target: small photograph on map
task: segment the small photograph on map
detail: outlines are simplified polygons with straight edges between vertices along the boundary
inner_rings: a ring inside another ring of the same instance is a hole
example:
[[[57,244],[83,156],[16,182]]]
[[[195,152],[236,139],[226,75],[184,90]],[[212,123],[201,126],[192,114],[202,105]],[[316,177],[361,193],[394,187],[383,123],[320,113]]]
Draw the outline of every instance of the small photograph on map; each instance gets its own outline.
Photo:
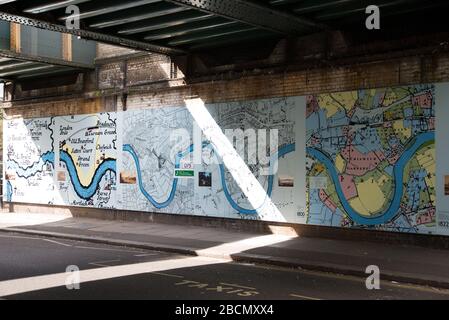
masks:
[[[65,182],[66,180],[66,172],[62,171],[59,171],[57,174],[57,180],[60,182]]]
[[[446,175],[445,178],[445,195],[448,196],[449,196],[449,175]]]
[[[202,187],[212,187],[212,173],[208,172],[199,172],[199,186]]]
[[[14,174],[10,172],[6,172],[5,175],[5,179],[8,181],[12,181],[16,180],[16,178],[15,174]]]
[[[51,173],[53,170],[53,166],[51,164],[47,163],[45,167],[45,170],[47,173]]]
[[[120,183],[123,184],[130,184],[128,185],[136,184],[137,182],[137,178],[135,174],[134,173],[126,172],[121,172],[120,175]]]
[[[290,188],[294,187],[294,178],[290,176],[284,175],[280,175],[278,180],[279,184],[279,187],[290,187]]]

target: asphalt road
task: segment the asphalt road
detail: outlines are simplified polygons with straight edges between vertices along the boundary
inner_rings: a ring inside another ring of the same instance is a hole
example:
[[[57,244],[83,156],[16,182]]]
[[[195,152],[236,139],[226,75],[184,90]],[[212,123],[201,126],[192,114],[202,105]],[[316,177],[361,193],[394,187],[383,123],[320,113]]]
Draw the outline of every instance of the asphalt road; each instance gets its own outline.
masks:
[[[36,299],[140,299],[163,300],[235,300],[246,299],[279,300],[296,299],[300,300],[397,299],[449,299],[449,291],[387,282],[381,282],[381,290],[367,290],[363,279],[345,276],[272,267],[232,263],[228,261],[196,257],[190,257],[160,252],[65,240],[0,232],[0,297],[7,300]],[[79,290],[67,290],[65,279],[73,274],[65,274],[67,266],[77,266],[81,271],[80,276],[81,282]]]

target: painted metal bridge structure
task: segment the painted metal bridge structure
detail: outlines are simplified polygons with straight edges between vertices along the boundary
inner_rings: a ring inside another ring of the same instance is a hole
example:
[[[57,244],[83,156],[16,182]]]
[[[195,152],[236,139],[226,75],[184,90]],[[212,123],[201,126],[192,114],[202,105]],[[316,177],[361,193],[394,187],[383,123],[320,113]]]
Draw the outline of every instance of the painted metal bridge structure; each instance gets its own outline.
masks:
[[[363,39],[367,44],[376,34],[370,34],[368,39],[364,33],[353,30],[363,29],[366,6],[375,4],[382,10],[383,25],[388,26],[388,34],[413,35],[424,32],[436,32],[427,27],[439,28],[445,25],[444,13],[449,12],[449,3],[445,0],[384,0],[376,1],[354,0],[171,0],[56,0],[52,1],[30,0],[0,0],[0,41],[0,79],[13,79],[32,75],[93,68],[95,53],[87,40],[119,45],[135,49],[175,56],[187,55],[198,52],[217,53],[224,48],[232,48],[236,56],[243,47],[255,49],[282,40],[338,30],[349,32],[352,39]],[[69,29],[66,24],[68,17],[66,8],[71,5],[79,6],[80,29]],[[33,44],[29,33],[37,32],[26,28],[38,28],[38,42]],[[72,34],[71,38],[58,38],[55,33]],[[46,48],[51,43],[56,48]],[[23,28],[14,29],[18,24]]]

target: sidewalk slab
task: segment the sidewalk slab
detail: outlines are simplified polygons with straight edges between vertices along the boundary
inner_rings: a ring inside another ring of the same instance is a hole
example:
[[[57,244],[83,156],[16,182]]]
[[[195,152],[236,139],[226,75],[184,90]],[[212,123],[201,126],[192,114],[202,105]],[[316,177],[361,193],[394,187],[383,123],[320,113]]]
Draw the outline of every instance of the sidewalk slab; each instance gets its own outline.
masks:
[[[93,219],[51,216],[34,214],[30,215],[0,214],[0,232],[14,232],[96,242],[192,255],[220,258],[232,258],[234,261],[265,264],[367,277],[365,271],[368,266],[375,265],[381,269],[381,279],[449,289],[449,251],[422,247],[401,245],[391,245],[382,243],[297,237],[282,235],[265,235],[249,233],[243,233],[204,227],[196,227],[162,224],[97,220]]]

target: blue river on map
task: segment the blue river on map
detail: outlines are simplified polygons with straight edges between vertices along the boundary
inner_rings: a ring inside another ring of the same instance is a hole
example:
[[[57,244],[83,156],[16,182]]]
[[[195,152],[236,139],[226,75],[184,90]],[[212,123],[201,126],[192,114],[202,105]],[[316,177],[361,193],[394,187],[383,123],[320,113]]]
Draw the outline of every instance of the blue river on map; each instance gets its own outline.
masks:
[[[108,159],[102,162],[95,173],[93,178],[88,186],[83,186],[78,176],[76,167],[70,155],[64,151],[60,151],[60,160],[65,163],[73,186],[75,191],[80,198],[88,201],[97,191],[100,183],[105,174],[109,171],[116,173],[116,161],[113,159]],[[54,164],[55,160],[55,156],[54,152],[47,152],[41,156],[41,161],[38,163],[25,169],[18,167],[15,169],[19,176],[31,176],[40,171],[34,171],[38,167],[40,168],[47,163]],[[12,189],[9,185],[7,188],[8,193],[7,196],[8,199],[12,198]]]
[[[145,189],[142,178],[140,162],[136,152],[132,146],[126,143],[123,147],[123,151],[129,153],[133,157],[136,167],[138,178],[139,188],[141,192],[153,206],[159,209],[165,208],[169,206],[173,200],[175,196],[178,183],[178,178],[174,178],[171,191],[168,199],[164,202],[160,203],[155,200]],[[193,152],[193,145],[188,150],[183,153],[178,153],[175,160],[175,169],[179,169],[181,160],[184,157]]]
[[[332,160],[326,154],[319,150],[312,148],[307,148],[307,154],[317,160],[325,166],[335,186],[338,197],[344,209],[351,219],[358,224],[371,226],[384,224],[390,221],[396,216],[399,211],[404,189],[403,182],[405,168],[416,152],[425,144],[435,140],[435,132],[426,132],[416,136],[412,144],[402,155],[394,167],[394,181],[396,181],[394,195],[389,207],[385,212],[372,217],[363,216],[354,210],[345,197],[339,179],[339,175]],[[89,186],[85,186],[80,182],[75,165],[70,155],[63,151],[60,154],[60,160],[65,163],[71,179],[72,184],[78,196],[83,199],[90,199],[97,191],[100,183],[104,175],[108,172],[116,172],[116,160],[112,159],[105,160],[97,169]],[[139,188],[141,192],[155,208],[160,209],[168,207],[174,199],[178,184],[178,178],[174,178],[171,191],[167,200],[163,202],[157,202],[145,189],[142,177],[140,162],[137,153],[131,145],[125,143],[123,150],[131,155],[135,163],[138,177]],[[258,213],[258,209],[247,209],[240,206],[235,202],[230,193],[226,183],[225,170],[225,166],[220,163],[220,170],[221,180],[225,196],[233,209],[241,214],[248,215],[254,215]],[[295,151],[295,144],[290,144],[279,149],[278,153],[273,155],[271,163]],[[179,169],[182,158],[193,152],[193,145],[187,150],[176,155],[175,168]],[[54,163],[55,159],[53,151],[42,155],[42,163]],[[272,196],[274,181],[274,175],[270,175],[268,179],[267,200]],[[7,186],[7,198],[11,200],[12,194],[12,188],[9,183]],[[25,169],[16,168],[23,173],[28,173],[32,168],[30,167]]]
[[[65,163],[71,179],[71,181],[75,191],[79,197],[85,200],[89,200],[97,191],[100,183],[104,175],[108,172],[116,172],[116,160],[112,159],[108,159],[102,162],[100,166],[97,169],[91,182],[88,186],[83,186],[79,179],[75,165],[70,155],[63,151],[60,154],[60,160]]]
[[[394,167],[394,177],[395,185],[394,196],[388,209],[384,213],[371,217],[362,216],[351,207],[344,195],[339,179],[339,175],[331,159],[325,153],[313,148],[307,148],[308,155],[314,158],[324,165],[328,171],[335,186],[338,197],[342,205],[346,212],[353,221],[361,225],[367,225],[369,226],[385,224],[393,219],[399,211],[404,189],[403,180],[405,167],[419,149],[425,144],[435,140],[435,132],[427,132],[417,135],[415,138],[412,145],[405,151],[397,162]]]
[[[178,182],[178,178],[174,178],[170,194],[167,200],[161,203],[156,201],[145,189],[141,173],[140,161],[136,152],[132,146],[128,144],[123,146],[123,151],[128,152],[134,160],[136,166],[138,178],[139,188],[142,193],[152,204],[152,205],[158,209],[163,209],[170,205],[175,196]],[[240,206],[235,202],[230,193],[226,183],[225,170],[225,166],[220,163],[220,173],[223,189],[226,197],[232,208],[239,212],[241,214],[252,215],[258,213],[258,209],[247,209]],[[291,144],[281,148],[277,154],[272,157],[278,159],[290,153],[295,151],[295,145]],[[176,156],[175,169],[179,169],[181,159],[192,153],[194,149],[192,144],[187,151],[180,153]],[[274,183],[274,176],[270,174],[268,182],[267,199],[271,197]],[[208,144],[203,144],[203,148],[208,146]]]

